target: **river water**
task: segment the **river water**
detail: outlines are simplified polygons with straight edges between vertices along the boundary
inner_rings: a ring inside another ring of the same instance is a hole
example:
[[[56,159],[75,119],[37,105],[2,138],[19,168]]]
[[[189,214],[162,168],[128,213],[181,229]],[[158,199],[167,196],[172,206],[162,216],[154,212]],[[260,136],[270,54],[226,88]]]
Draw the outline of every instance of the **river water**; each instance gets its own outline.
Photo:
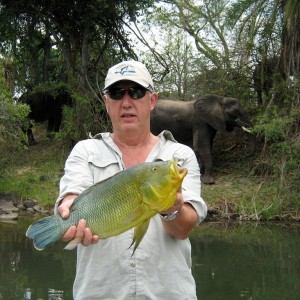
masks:
[[[273,224],[204,223],[196,229],[191,237],[193,260],[193,272],[197,286],[198,300],[233,300],[237,299],[284,300],[300,299],[300,224],[285,225]],[[35,250],[32,245],[32,241],[26,238],[24,233],[31,222],[22,220],[14,224],[0,223],[0,299],[6,300],[31,299],[56,299],[72,299],[72,283],[74,278],[75,264],[75,251],[62,251],[63,245],[59,243],[49,249],[40,252]]]

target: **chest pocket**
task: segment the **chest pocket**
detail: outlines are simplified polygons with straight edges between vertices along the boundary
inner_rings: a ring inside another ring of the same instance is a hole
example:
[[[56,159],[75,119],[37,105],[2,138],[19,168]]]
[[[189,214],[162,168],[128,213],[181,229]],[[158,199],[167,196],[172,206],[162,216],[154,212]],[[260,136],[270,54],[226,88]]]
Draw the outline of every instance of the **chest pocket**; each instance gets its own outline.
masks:
[[[103,156],[104,157],[94,155],[90,155],[88,159],[88,162],[94,179],[94,183],[101,181],[110,177],[121,171],[121,170],[120,166],[116,158],[111,157],[107,157]]]

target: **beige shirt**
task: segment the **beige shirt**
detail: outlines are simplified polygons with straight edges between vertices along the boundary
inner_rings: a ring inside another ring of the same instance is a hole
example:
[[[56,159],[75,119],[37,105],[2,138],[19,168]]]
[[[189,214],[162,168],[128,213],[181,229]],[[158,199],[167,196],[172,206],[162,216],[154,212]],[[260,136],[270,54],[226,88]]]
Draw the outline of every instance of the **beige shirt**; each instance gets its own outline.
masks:
[[[191,273],[191,247],[189,239],[183,240],[178,240],[167,234],[164,230],[160,216],[156,215],[151,220],[146,234],[133,256],[130,246],[133,238],[133,229],[114,237],[99,241],[97,244],[86,247],[79,245],[77,252],[77,261],[76,276],[73,289],[74,299],[115,299],[119,300],[126,299],[196,299],[196,292],[195,283]],[[60,194],[57,203],[69,193],[79,193],[95,183],[110,177],[124,169],[121,152],[112,140],[109,133],[102,133],[91,139],[79,142],[72,151],[66,162],[65,173],[60,182]],[[170,132],[164,131],[160,136],[160,140],[152,150],[146,161],[178,159],[178,164],[188,169],[188,174],[183,181],[182,189],[184,200],[192,204],[198,215],[199,223],[206,217],[207,207],[200,195],[201,188],[199,167],[194,152],[190,148],[175,141]]]

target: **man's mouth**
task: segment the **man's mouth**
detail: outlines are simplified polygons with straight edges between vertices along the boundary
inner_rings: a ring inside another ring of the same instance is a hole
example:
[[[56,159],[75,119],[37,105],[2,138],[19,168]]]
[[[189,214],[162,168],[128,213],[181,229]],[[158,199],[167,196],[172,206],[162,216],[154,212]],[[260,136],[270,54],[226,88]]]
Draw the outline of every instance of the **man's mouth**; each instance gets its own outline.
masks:
[[[133,114],[122,114],[121,117],[124,118],[131,118],[136,116]]]

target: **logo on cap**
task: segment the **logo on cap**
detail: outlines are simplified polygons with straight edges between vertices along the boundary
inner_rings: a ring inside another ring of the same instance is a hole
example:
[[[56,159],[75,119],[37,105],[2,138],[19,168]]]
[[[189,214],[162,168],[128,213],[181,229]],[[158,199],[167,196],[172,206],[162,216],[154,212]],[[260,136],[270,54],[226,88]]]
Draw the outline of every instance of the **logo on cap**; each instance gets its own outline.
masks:
[[[122,74],[120,75],[128,74],[132,74],[136,73],[135,69],[131,66],[128,65],[126,66],[116,70],[115,73],[116,74]]]

